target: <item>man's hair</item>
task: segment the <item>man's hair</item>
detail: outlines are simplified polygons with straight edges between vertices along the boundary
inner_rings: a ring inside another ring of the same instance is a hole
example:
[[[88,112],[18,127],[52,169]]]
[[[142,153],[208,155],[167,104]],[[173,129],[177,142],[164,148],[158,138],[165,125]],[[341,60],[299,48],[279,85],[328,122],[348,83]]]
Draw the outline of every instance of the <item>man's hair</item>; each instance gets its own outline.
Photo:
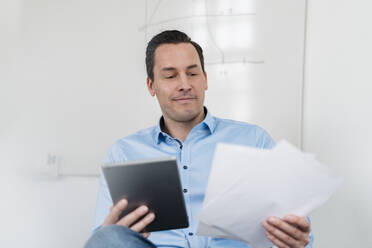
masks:
[[[203,51],[199,44],[191,40],[189,36],[182,32],[177,30],[168,30],[160,33],[154,36],[149,42],[147,46],[146,53],[146,65],[147,75],[153,82],[154,78],[154,74],[153,70],[155,61],[155,51],[157,47],[163,44],[170,44],[189,43],[193,45],[197,52],[199,56],[200,61],[203,72],[205,72],[204,67],[204,62]]]

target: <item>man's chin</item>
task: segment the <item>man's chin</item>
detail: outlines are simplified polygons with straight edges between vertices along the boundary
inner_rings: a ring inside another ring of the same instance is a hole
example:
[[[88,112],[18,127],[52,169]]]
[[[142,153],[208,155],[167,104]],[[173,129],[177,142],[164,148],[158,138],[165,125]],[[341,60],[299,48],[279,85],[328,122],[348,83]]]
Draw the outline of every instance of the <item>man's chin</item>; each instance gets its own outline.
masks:
[[[174,111],[174,113],[168,115],[169,117],[175,121],[180,122],[191,122],[197,118],[199,116],[200,112],[201,111],[193,109],[187,110],[189,109],[183,109],[185,110]]]

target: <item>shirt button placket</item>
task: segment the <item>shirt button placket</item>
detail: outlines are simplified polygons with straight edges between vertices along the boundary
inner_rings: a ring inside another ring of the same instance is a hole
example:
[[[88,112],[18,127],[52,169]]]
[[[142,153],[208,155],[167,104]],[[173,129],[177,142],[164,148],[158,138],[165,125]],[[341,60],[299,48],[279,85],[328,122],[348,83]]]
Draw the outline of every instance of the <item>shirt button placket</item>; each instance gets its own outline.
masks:
[[[182,160],[181,160],[183,171],[184,171],[185,179],[183,193],[184,191],[185,200],[187,204],[187,209],[189,217],[190,225],[190,226],[186,234],[190,240],[191,244],[193,243],[194,236],[192,231],[194,227],[193,228],[193,223],[191,222],[192,218],[192,212],[190,198],[190,193],[192,189],[192,185],[190,183],[191,178],[190,177],[190,152],[189,150],[190,144],[186,144],[184,143],[181,151],[182,155]],[[195,246],[191,245],[191,248]]]

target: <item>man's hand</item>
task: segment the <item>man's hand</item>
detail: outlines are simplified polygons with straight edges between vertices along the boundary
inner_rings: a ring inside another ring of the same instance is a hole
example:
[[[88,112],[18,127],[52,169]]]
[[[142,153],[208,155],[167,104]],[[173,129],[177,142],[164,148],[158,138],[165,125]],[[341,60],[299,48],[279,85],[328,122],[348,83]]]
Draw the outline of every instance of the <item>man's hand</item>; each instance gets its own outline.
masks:
[[[123,210],[127,207],[128,203],[127,199],[122,199],[114,206],[110,207],[110,212],[103,223],[102,227],[109,225],[119,225],[123,226],[128,227],[134,231],[140,232],[156,218],[154,213],[148,213],[148,207],[144,206],[141,206],[136,209],[130,213],[120,219],[118,219]],[[146,238],[149,238],[150,233],[145,232],[141,234]],[[147,212],[148,214],[144,217],[143,217]]]
[[[306,217],[301,217],[293,215],[287,215],[283,220],[277,217],[269,217],[263,223],[263,227],[267,230],[266,235],[274,244],[280,248],[304,248],[310,241],[309,237],[310,229],[310,224]]]

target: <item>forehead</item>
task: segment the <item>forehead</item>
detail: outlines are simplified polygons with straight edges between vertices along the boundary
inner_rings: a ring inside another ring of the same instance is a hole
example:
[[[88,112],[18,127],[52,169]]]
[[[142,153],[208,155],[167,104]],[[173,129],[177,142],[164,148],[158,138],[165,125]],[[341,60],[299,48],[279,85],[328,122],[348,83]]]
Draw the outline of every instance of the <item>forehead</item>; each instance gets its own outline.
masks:
[[[197,52],[193,45],[189,43],[181,43],[177,44],[163,44],[156,48],[155,52],[154,61],[154,68],[160,69],[165,67],[184,68],[190,65],[195,64],[200,65],[200,60]]]

